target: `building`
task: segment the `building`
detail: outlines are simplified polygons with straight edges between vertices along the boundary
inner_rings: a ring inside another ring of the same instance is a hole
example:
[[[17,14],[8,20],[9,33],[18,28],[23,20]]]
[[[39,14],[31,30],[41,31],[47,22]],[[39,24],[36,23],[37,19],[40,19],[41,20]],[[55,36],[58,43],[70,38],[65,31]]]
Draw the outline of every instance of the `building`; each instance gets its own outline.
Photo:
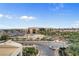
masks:
[[[20,38],[24,40],[29,39],[27,38],[31,37],[29,38],[34,37],[35,39],[40,36],[41,34],[41,33],[45,33],[46,35],[47,32],[50,33],[57,32],[58,35],[58,32],[79,32],[79,28],[43,28],[31,27],[32,28],[22,29],[0,29],[0,37],[3,35],[8,35],[10,39],[13,39],[15,36],[15,41],[18,37],[18,40]],[[51,34],[49,34],[49,35],[50,35]],[[36,36],[37,36],[38,37],[36,37]],[[41,37],[42,37],[43,36],[41,36]],[[39,35],[39,36],[38,36],[38,35]]]
[[[9,40],[9,41],[2,43],[0,43],[0,56],[22,56],[22,45],[13,41]]]
[[[38,32],[39,28],[32,27],[27,29],[26,28],[26,33],[29,34],[38,34]]]

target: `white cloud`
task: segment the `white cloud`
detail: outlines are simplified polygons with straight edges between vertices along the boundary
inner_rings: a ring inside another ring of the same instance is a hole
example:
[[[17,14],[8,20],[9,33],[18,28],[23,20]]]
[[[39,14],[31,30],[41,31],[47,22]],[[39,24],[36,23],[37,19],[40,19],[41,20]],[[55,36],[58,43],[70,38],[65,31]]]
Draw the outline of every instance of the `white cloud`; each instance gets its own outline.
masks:
[[[11,19],[12,19],[12,16],[8,15],[5,15],[6,18]]]
[[[0,18],[3,17],[3,14],[0,14]]]
[[[29,19],[35,19],[35,17],[30,16]]]
[[[64,4],[62,3],[52,3],[50,4],[49,5],[49,9],[53,10],[54,11],[59,10],[64,8]]]
[[[32,16],[31,16],[21,16],[20,19],[27,20],[32,20],[36,18]]]
[[[12,19],[12,16],[8,15],[0,14],[0,18],[3,18],[1,17],[8,19]]]
[[[20,16],[16,16],[5,14],[0,14],[0,18],[9,19],[17,19],[28,20],[26,21],[31,20],[37,19],[35,18],[37,17],[29,16],[22,16],[18,17]]]
[[[9,28],[9,26],[0,24],[0,29],[2,29]]]
[[[27,19],[29,17],[27,16],[21,16],[20,19]]]
[[[79,21],[74,21],[73,25],[72,23],[71,26],[75,28],[79,28]]]

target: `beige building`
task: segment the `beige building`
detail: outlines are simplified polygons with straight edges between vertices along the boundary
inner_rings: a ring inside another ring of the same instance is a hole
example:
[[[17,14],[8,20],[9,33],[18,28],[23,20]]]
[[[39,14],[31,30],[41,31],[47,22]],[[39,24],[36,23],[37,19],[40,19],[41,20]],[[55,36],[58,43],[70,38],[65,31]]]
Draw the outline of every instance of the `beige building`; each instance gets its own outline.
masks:
[[[37,34],[39,29],[39,28],[38,28],[33,27],[26,29],[26,34]]]
[[[0,43],[0,56],[22,56],[22,45],[13,41],[9,40],[9,41],[2,43]]]

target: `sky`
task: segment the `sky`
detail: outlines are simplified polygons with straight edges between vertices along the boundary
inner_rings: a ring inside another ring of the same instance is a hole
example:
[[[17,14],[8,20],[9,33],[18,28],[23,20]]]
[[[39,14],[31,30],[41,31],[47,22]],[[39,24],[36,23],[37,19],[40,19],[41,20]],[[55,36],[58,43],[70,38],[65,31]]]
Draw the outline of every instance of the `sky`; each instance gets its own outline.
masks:
[[[9,28],[24,28],[33,27],[37,27],[52,28],[79,28],[79,3],[0,3],[0,29]]]

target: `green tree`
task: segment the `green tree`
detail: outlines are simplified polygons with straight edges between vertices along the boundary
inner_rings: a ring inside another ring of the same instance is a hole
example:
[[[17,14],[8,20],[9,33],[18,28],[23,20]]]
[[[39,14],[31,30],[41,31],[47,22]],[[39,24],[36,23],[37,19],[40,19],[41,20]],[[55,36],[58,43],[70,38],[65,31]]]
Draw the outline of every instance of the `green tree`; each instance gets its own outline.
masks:
[[[9,36],[7,35],[2,35],[0,38],[0,40],[4,40],[5,41],[9,39]]]
[[[26,47],[24,48],[23,49],[23,56],[34,56],[38,54],[38,50],[33,47]]]

